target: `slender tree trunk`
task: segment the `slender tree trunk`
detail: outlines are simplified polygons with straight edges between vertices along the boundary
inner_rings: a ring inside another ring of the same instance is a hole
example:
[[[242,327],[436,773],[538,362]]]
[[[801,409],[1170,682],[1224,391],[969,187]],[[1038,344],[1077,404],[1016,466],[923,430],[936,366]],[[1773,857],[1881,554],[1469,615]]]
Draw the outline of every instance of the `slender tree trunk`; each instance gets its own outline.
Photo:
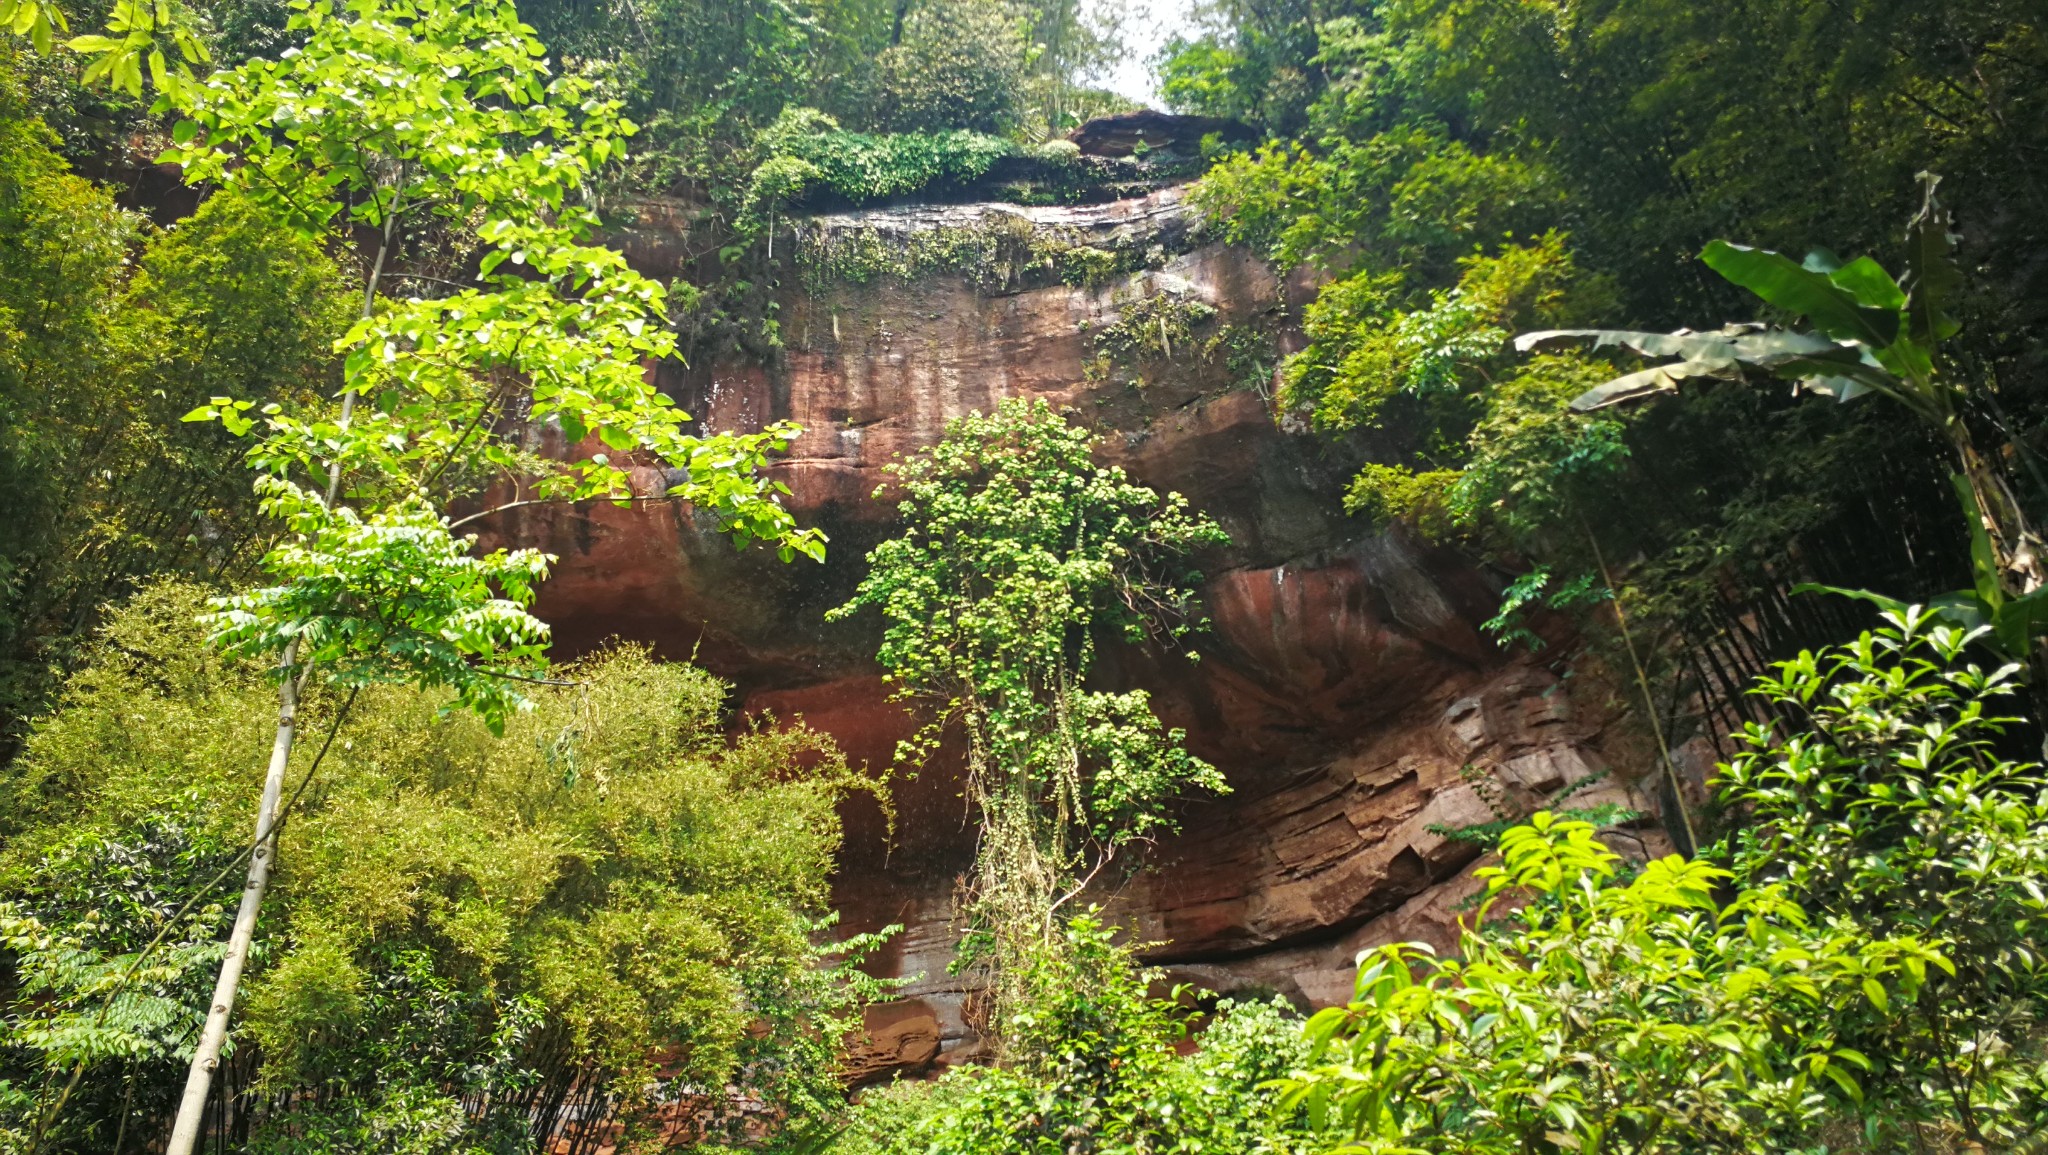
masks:
[[[165,1155],[191,1155],[197,1142],[213,1072],[218,1068],[234,1000],[253,939],[256,920],[272,869],[276,846],[275,828],[284,777],[295,740],[298,697],[304,679],[297,662],[298,645],[295,639],[283,652],[279,718],[256,826],[257,845],[251,855],[245,888],[214,993]],[[382,226],[382,235],[367,279],[360,315],[370,318],[405,190],[405,172],[400,168]],[[338,498],[341,479],[340,461],[330,464],[325,503],[331,508]],[[341,425],[349,425],[357,397],[352,387],[343,392]]]
[[[293,673],[294,646],[285,654],[285,673],[279,689],[280,708],[273,748],[269,762],[256,827],[257,844],[251,854],[245,887],[215,990],[188,1075],[188,1079],[165,1155],[191,1155],[198,1140],[213,1073],[218,1067],[240,978],[252,943],[258,913],[270,876],[276,845],[276,823],[286,768],[295,742],[298,689]]]
[[[1700,853],[1701,845],[1684,793],[1684,787],[1664,733],[1662,718],[1651,689],[1646,669],[1633,642],[1621,596],[1590,526],[1581,514],[1580,522],[1599,569],[1604,586],[1610,591],[1618,627],[1642,696],[1647,718],[1657,745],[1679,823],[1674,827],[1666,816],[1664,826],[1675,842],[1682,833],[1686,845],[1678,849],[1690,859]]]

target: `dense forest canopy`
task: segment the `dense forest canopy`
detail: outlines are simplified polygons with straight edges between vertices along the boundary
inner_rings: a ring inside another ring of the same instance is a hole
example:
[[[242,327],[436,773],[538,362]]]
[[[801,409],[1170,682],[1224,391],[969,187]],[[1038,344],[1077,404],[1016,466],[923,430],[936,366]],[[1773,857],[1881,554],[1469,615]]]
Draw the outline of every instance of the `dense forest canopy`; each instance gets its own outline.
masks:
[[[2028,0],[1200,0],[1154,62],[1160,101],[1207,132],[1198,146],[1085,158],[1070,131],[1135,103],[1105,88],[1140,7],[1069,0],[0,0],[0,1101],[0,1151],[499,1152],[680,1149],[986,1155],[1002,1152],[2021,1152],[2048,1142],[2048,980],[2038,946],[2048,868],[2048,650],[2048,444],[2048,8]],[[958,888],[960,959],[994,1062],[846,1095],[863,1009],[890,991],[857,965],[892,934],[842,936],[828,907],[843,799],[889,791],[811,729],[740,724],[717,678],[626,644],[562,665],[532,604],[555,559],[470,536],[490,511],[551,505],[687,503],[699,531],[798,565],[861,563],[792,514],[766,466],[801,429],[705,430],[654,385],[656,363],[781,365],[790,295],[977,264],[1010,243],[1080,293],[1159,268],[1151,254],[1029,248],[1015,237],[792,263],[796,220],[823,209],[1007,196],[1037,204],[1100,200],[1181,181],[1204,239],[1250,249],[1299,290],[1276,332],[1208,333],[1205,307],[1148,296],[1095,336],[1098,389],[1119,356],[1171,374],[1175,344],[1227,359],[1280,427],[1349,474],[1322,496],[1357,532],[1445,549],[1498,581],[1497,654],[1575,640],[1543,660],[1621,704],[1675,855],[1649,854],[1640,812],[1563,808],[1448,832],[1490,852],[1451,955],[1397,943],[1361,957],[1355,1002],[1311,1015],[1282,999],[1171,988],[1090,898],[1174,829],[1179,805],[1232,787],[1103,655],[1200,648],[1202,577],[1231,547],[1209,514],[1103,464],[1103,433],[1037,402],[964,417],[893,467],[895,517],[835,620],[881,618],[874,659],[928,724],[898,757],[904,774],[960,750],[977,857]],[[678,257],[648,269],[621,253],[645,206],[660,205]],[[1671,747],[1698,733],[1723,753],[1704,806],[1681,780]]]

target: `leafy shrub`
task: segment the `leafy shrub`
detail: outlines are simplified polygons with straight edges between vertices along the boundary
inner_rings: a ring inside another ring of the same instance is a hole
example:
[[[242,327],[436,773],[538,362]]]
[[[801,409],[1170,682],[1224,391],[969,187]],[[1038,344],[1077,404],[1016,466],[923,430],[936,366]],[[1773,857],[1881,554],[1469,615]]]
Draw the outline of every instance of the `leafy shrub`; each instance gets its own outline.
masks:
[[[1418,403],[1483,388],[1487,378],[1473,370],[1506,360],[1508,337],[1519,318],[1552,318],[1573,307],[1574,264],[1561,234],[1552,232],[1528,244],[1505,244],[1492,256],[1471,255],[1460,261],[1461,276],[1456,287],[1435,292],[1416,308],[1396,307],[1401,274],[1361,274],[1330,286],[1305,310],[1304,329],[1311,345],[1284,367],[1283,405],[1304,411],[1318,428],[1337,430],[1377,425],[1390,418],[1389,406]]]
[[[1018,13],[1007,4],[985,0],[924,0],[909,11],[900,42],[882,50],[876,57],[867,120],[875,130],[894,133],[934,133],[952,128],[988,134],[1004,134],[1016,129],[1022,117],[1025,94],[1024,64],[1030,52]]]
[[[1871,1137],[1901,1144],[1957,1134],[1968,1143],[2003,1146],[2048,1124],[2048,1049],[2042,1045],[2048,974],[2038,943],[2048,907],[2048,776],[2037,763],[2010,761],[2005,752],[2024,729],[2001,711],[2020,688],[2016,664],[1985,671],[1969,660],[1983,632],[1951,629],[1924,611],[1913,609],[1849,646],[1796,658],[1759,682],[1756,692],[1805,725],[1788,735],[1754,725],[1742,737],[1746,748],[1723,770],[1728,798],[1749,811],[1754,823],[1734,839],[1726,857],[1741,877],[1783,887],[1815,916],[1870,936],[1911,935],[1936,943],[1954,963],[1890,1006],[1842,1006],[1834,1027],[1874,1062],[1861,1111]]]
[[[872,135],[842,130],[836,120],[811,108],[788,109],[762,136],[761,145],[767,158],[756,168],[746,198],[746,211],[760,217],[773,207],[799,200],[812,189],[826,189],[858,204],[893,198],[937,185],[966,183],[982,175],[999,159],[1015,151],[1008,141],[964,129]]]
[[[801,1127],[844,1106],[836,1075],[839,1043],[873,982],[850,980],[816,948],[838,829],[835,800],[856,782],[824,740],[805,730],[752,732],[729,746],[717,721],[723,686],[706,674],[622,649],[576,664],[565,687],[535,687],[533,710],[510,717],[502,741],[437,695],[384,686],[362,689],[283,833],[266,949],[252,973],[238,1044],[256,1047],[265,1102],[257,1134],[270,1151],[433,1150],[443,1125],[456,1099],[470,1104],[450,1142],[511,1151],[542,1091],[581,1076],[629,1119],[688,1088],[736,1088],[700,1101],[712,1129],[746,1123],[736,1105],[749,1097]],[[198,590],[165,585],[116,615],[100,647],[0,784],[0,898],[80,944],[70,965],[71,1002],[14,1004],[5,1036],[6,1076],[18,1085],[72,1060],[42,1025],[89,1015],[106,991],[92,976],[119,965],[182,893],[149,880],[212,876],[245,845],[244,805],[259,777],[275,697],[260,669],[223,658],[200,642]],[[142,994],[165,993],[178,1003],[177,1028],[97,1044],[81,1094],[96,1104],[118,1099],[123,1068],[100,1057],[132,1054],[140,1082],[175,1088],[208,984],[145,968]],[[181,942],[204,954],[234,886],[205,895],[204,926],[175,934],[150,967],[182,967]],[[106,1131],[75,1110],[64,1136],[71,1150],[104,1149]],[[309,734],[325,733],[345,705],[317,696],[301,715]],[[42,957],[9,928],[11,965],[34,975]],[[144,897],[80,908],[95,887]]]
[[[1180,1003],[1147,995],[1160,972],[1142,967],[1095,915],[1070,920],[1060,947],[1037,956],[1006,1028],[1012,1066],[956,1070],[933,1084],[891,1087],[864,1098],[846,1135],[832,1148],[837,1155],[991,1155],[996,1152],[1059,1155],[1076,1152],[1122,1155],[1174,1151],[1226,1154],[1271,1150],[1282,1134],[1276,1092],[1266,1085],[1297,1065],[1307,1054],[1298,1019],[1284,1002],[1221,1002],[1195,1053],[1183,1057],[1175,1049],[1190,1024],[1190,1012]]]
[[[1172,357],[1177,345],[1184,353],[1197,351],[1196,330],[1215,318],[1216,310],[1202,301],[1162,292],[1141,297],[1123,304],[1116,320],[1096,331],[1094,342],[1098,354],[1125,364]]]
[[[54,1107],[48,1085],[31,1094],[32,1073],[104,1066],[128,1071],[126,1086],[109,1079],[83,1083],[69,1099],[78,1124],[69,1134],[87,1149],[111,1149],[130,1111],[145,1116],[168,1107],[177,1071],[211,993],[236,888],[219,874],[219,863],[231,861],[239,848],[223,836],[169,813],[116,836],[85,830],[63,839],[38,862],[35,873],[0,901],[0,957],[9,962],[14,986],[5,1025],[0,1027],[0,1086],[20,1089],[15,1103],[0,1094],[0,1152],[27,1148],[26,1138]],[[4,1139],[9,1114],[24,1137],[16,1147]],[[166,1076],[160,1079],[137,1078],[143,1072]]]
[[[1430,470],[1418,472],[1403,466],[1368,462],[1349,483],[1342,502],[1347,513],[1364,514],[1380,524],[1404,521],[1417,527],[1425,536],[1436,538],[1448,536],[1456,531],[1448,508],[1447,495],[1462,475],[1455,470]]]
[[[116,206],[113,193],[70,172],[47,129],[32,116],[12,70],[19,59],[0,50],[0,490],[9,514],[0,521],[0,746],[11,750],[29,716],[41,712],[75,650],[96,623],[98,606],[149,573],[219,574],[243,563],[258,520],[240,445],[216,429],[183,424],[177,418],[211,394],[231,392],[259,403],[303,398],[326,390],[333,340],[346,330],[351,304],[331,259],[241,194],[218,193],[173,227],[159,230]]]
[[[1060,165],[1072,165],[1080,162],[1082,156],[1079,145],[1062,137],[1042,142],[1031,149],[1029,155],[1046,163]]]
[[[1242,99],[1235,74],[1243,70],[1246,62],[1242,53],[1206,37],[1191,39],[1177,35],[1163,46],[1157,60],[1161,100],[1173,111],[1186,114],[1235,117],[1243,115]]]
[[[1625,884],[1615,882],[1618,856],[1596,841],[1592,825],[1541,814],[1502,836],[1503,866],[1486,871],[1493,900],[1514,889],[1530,898],[1512,933],[1466,933],[1457,960],[1433,960],[1425,948],[1401,943],[1376,950],[1361,966],[1355,1002],[1319,1013],[1309,1024],[1316,1064],[1291,1084],[1290,1097],[1318,1124],[1340,1128],[1358,1152],[1519,1152],[1536,1149],[1640,1151],[1751,1150],[1766,1136],[1796,1135],[1817,1122],[1827,1078],[1856,1093],[1855,1073],[1871,1064],[1829,1028],[1829,1012],[1841,1001],[1911,994],[1942,956],[1914,938],[1872,940],[1843,928],[1816,929],[1780,888],[1749,889],[1724,906],[1714,894],[1729,873],[1699,860],[1660,859]]]
[[[940,443],[889,468],[901,486],[904,532],[869,552],[870,571],[849,602],[828,613],[836,621],[873,606],[888,620],[878,656],[902,698],[920,705],[926,723],[898,748],[898,760],[915,766],[930,758],[950,733],[964,735],[967,797],[979,824],[975,863],[964,902],[970,928],[954,966],[985,973],[1000,1025],[1027,972],[1060,947],[1058,907],[1177,822],[1172,803],[1191,791],[1227,792],[1222,775],[1183,748],[1184,733],[1159,721],[1147,692],[1090,688],[1099,640],[1173,642],[1193,628],[1199,577],[1188,555],[1229,540],[1215,522],[1190,512],[1183,497],[1132,484],[1122,470],[1095,462],[1095,434],[1072,425],[1044,401],[1017,398],[951,421]]]

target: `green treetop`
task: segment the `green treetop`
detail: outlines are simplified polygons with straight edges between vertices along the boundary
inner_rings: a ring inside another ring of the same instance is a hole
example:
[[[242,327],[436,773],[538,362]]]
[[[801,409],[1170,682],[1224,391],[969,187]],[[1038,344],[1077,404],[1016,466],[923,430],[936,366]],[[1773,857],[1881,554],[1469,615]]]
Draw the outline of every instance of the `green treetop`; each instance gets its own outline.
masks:
[[[517,702],[499,672],[534,672],[546,629],[517,609],[546,568],[530,551],[471,558],[442,515],[451,501],[490,491],[490,510],[538,502],[679,497],[711,515],[740,542],[774,540],[785,555],[823,556],[821,535],[797,529],[756,467],[796,432],[785,423],[756,434],[698,437],[682,432],[687,416],[650,385],[643,365],[672,353],[664,286],[629,269],[617,251],[585,243],[598,221],[585,196],[592,172],[622,152],[633,127],[577,77],[549,77],[540,46],[509,6],[358,2],[299,4],[305,48],[194,82],[174,82],[161,102],[181,113],[168,159],[183,165],[188,179],[248,190],[294,229],[335,239],[375,238],[357,246],[365,271],[363,316],[341,342],[346,378],[340,408],[264,409],[252,457],[268,507],[294,531],[271,561],[290,584],[247,594],[223,606],[222,637],[238,649],[280,651],[299,638],[302,662],[325,662],[351,678],[390,673],[452,683],[490,718]],[[391,269],[409,229],[445,229],[473,251],[478,277],[457,287]],[[594,433],[605,449],[577,461],[544,457],[525,430],[553,426],[572,450]],[[637,452],[669,469],[676,482],[664,493],[635,493],[624,456]],[[222,397],[193,413],[247,433],[259,419],[246,403]],[[406,599],[379,585],[396,573],[421,577]],[[391,279],[423,293],[391,301],[376,294]]]
[[[191,1151],[271,865],[300,688],[315,669],[348,686],[389,680],[449,688],[497,731],[544,667],[547,627],[525,610],[551,559],[531,549],[477,554],[458,526],[515,506],[586,500],[687,500],[740,542],[774,540],[784,556],[822,556],[822,535],[798,529],[757,467],[797,432],[785,423],[755,434],[697,437],[682,432],[687,416],[651,386],[645,366],[673,352],[662,286],[630,269],[618,252],[586,243],[598,223],[587,186],[597,168],[621,157],[633,127],[582,78],[550,76],[544,48],[508,3],[301,0],[291,24],[306,40],[276,60],[253,60],[202,81],[164,74],[158,108],[179,113],[167,159],[181,165],[188,181],[246,192],[288,228],[355,251],[363,271],[361,318],[336,345],[344,360],[339,404],[294,408],[217,396],[187,416],[260,436],[249,451],[263,505],[288,531],[264,561],[277,583],[214,601],[214,639],[237,654],[275,656],[281,676],[279,723],[251,850],[250,876],[168,1151]],[[421,238],[455,251],[462,280],[403,267]],[[633,489],[625,454],[665,469],[671,481],[652,494]],[[566,454],[546,455],[540,431],[559,431]],[[482,501],[484,509],[452,521],[456,501]],[[399,300],[379,295],[391,279],[413,291]],[[592,435],[603,451],[575,456]]]

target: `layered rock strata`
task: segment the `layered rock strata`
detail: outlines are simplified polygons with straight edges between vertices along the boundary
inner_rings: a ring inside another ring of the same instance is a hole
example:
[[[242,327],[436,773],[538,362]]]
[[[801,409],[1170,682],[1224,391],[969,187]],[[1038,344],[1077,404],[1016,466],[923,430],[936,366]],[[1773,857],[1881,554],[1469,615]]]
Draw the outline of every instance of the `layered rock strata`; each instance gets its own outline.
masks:
[[[1479,847],[1456,833],[1569,792],[1574,806],[1650,804],[1602,759],[1603,706],[1578,702],[1540,660],[1499,652],[1476,627],[1497,609],[1497,582],[1454,555],[1344,517],[1334,496],[1370,446],[1286,433],[1272,416],[1270,365],[1296,341],[1292,319],[1309,286],[1284,280],[1251,254],[1206,239],[1175,188],[1111,204],[1050,210],[991,205],[881,210],[805,221],[813,236],[866,235],[885,252],[908,253],[941,230],[999,227],[1042,265],[1018,268],[880,262],[860,284],[833,279],[789,251],[779,322],[788,346],[774,363],[662,367],[659,383],[710,429],[746,429],[793,418],[806,432],[776,469],[800,518],[831,535],[827,563],[783,566],[758,553],[738,553],[682,509],[657,505],[509,515],[496,532],[561,556],[539,608],[571,652],[626,637],[699,662],[735,682],[742,714],[797,718],[832,734],[855,762],[882,768],[912,725],[873,665],[878,623],[826,624],[823,612],[851,595],[867,549],[894,529],[882,465],[936,441],[949,419],[1017,396],[1042,397],[1105,431],[1106,455],[1146,484],[1182,492],[1230,531],[1233,547],[1205,560],[1210,630],[1193,643],[1201,658],[1131,650],[1115,654],[1108,676],[1150,689],[1163,716],[1229,778],[1231,795],[1188,804],[1183,832],[1158,846],[1143,871],[1102,885],[1098,896],[1176,974],[1219,990],[1277,990],[1307,1007],[1344,999],[1356,950],[1396,938],[1449,944]],[[836,897],[850,932],[906,924],[877,965],[916,981],[872,1022],[871,1076],[974,1055],[966,991],[947,977],[954,881],[971,856],[973,833],[954,772],[942,761],[897,785],[897,833],[892,843],[872,806],[852,802]],[[1147,341],[1106,341],[1133,316],[1174,316],[1186,329]],[[630,235],[634,259],[663,272],[659,218]],[[1062,257],[1080,247],[1113,259]]]

